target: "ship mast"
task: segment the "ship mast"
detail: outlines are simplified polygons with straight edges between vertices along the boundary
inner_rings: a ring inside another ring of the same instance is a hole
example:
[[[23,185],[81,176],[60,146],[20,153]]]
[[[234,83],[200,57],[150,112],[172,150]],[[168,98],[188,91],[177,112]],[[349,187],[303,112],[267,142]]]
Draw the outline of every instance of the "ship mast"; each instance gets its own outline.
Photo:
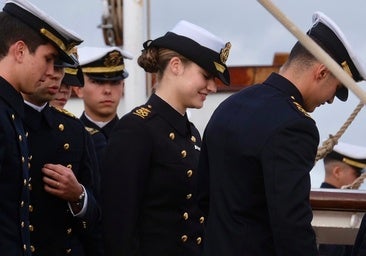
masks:
[[[151,87],[147,82],[152,80],[147,76],[142,68],[137,65],[137,60],[142,48],[142,44],[150,35],[150,4],[149,0],[103,0],[103,12],[101,29],[103,29],[103,34],[106,45],[108,45],[120,47],[130,52],[134,55],[134,59],[125,61],[126,69],[130,75],[125,81],[125,87],[124,100],[121,101],[118,113],[126,113],[136,106],[143,104],[146,100]]]
[[[134,107],[142,104],[145,102],[148,95],[148,90],[147,77],[145,72],[137,63],[137,59],[141,52],[143,42],[147,40],[150,25],[149,16],[149,0],[124,0],[123,3],[124,6],[123,11],[124,22],[123,26],[124,48],[125,49],[133,53],[135,57],[132,61],[126,61],[126,68],[131,75],[125,80],[125,99],[120,103],[124,103],[124,109],[128,112]]]

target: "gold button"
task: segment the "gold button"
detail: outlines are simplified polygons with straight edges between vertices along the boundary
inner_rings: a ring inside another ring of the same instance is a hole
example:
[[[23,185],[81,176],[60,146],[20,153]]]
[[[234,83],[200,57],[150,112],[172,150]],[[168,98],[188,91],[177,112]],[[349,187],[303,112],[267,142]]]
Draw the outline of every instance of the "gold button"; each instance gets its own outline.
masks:
[[[28,169],[32,168],[31,167],[31,165],[29,161],[28,163]]]
[[[183,235],[181,238],[182,243],[183,242],[186,242],[188,240],[188,236],[187,235]]]
[[[70,254],[71,252],[71,248],[67,249],[66,250],[66,254]]]
[[[64,144],[64,149],[67,150],[69,149],[70,145],[67,143]]]
[[[27,247],[24,243],[23,245],[23,250],[26,251],[27,249]]]
[[[64,129],[64,125],[63,124],[59,124],[59,126],[58,127],[60,131],[63,131]]]
[[[26,137],[28,137],[29,133],[28,134],[28,130],[25,134]]]
[[[186,212],[184,212],[183,217],[184,220],[187,220],[189,218],[189,214]]]
[[[67,167],[67,168],[72,169],[72,164],[68,164]]]
[[[32,244],[30,247],[30,249],[32,253],[35,252],[35,248]]]
[[[201,244],[202,240],[201,236],[200,238],[199,236],[196,240],[196,241],[198,245]]]
[[[83,228],[86,229],[87,227],[87,223],[88,222],[84,221],[81,223],[83,224]]]
[[[21,227],[24,228],[25,224],[23,220],[21,223]]]
[[[20,141],[22,141],[22,135],[18,135],[19,142]]]
[[[204,223],[205,219],[202,215],[199,219],[199,221],[202,225]]]
[[[172,141],[173,140],[175,139],[175,135],[172,131],[169,135],[169,137]]]
[[[187,173],[187,177],[191,177],[193,175],[193,171],[192,170],[188,170]]]
[[[72,228],[68,228],[67,230],[67,234],[70,235],[72,232]]]
[[[31,192],[32,188],[32,184],[30,182],[28,185],[28,188]]]
[[[15,115],[13,113],[11,116],[12,120],[15,120]]]
[[[20,206],[20,207],[24,207],[24,201],[21,201]]]
[[[29,229],[32,233],[34,230],[34,226],[33,225],[29,225]]]
[[[192,196],[191,192],[190,194],[188,194],[186,195],[186,199],[189,200]]]
[[[191,141],[195,143],[196,141],[196,140],[195,136],[191,136]]]
[[[34,206],[30,205],[29,205],[28,209],[29,207],[29,212],[33,212],[33,207]]]
[[[25,161],[25,159],[23,155],[21,158],[21,162],[24,163]]]
[[[25,178],[23,181],[23,185],[26,186],[27,184],[27,180]]]
[[[187,154],[186,150],[182,150],[181,153],[182,158],[184,158],[188,155]]]

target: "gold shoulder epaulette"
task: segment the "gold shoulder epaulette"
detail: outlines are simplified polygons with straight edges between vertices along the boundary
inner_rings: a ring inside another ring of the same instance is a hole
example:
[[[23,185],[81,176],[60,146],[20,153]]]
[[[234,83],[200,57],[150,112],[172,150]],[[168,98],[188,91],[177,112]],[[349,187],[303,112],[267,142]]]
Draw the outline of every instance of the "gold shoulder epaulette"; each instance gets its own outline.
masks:
[[[152,106],[150,105],[146,105],[148,106],[143,106],[139,107],[132,111],[132,114],[136,115],[144,119],[150,115],[151,114],[151,110]]]
[[[99,130],[91,127],[85,127],[85,128],[89,133],[90,135],[94,135],[94,134],[99,132]]]
[[[65,109],[57,107],[52,106],[55,108],[55,109],[64,114],[71,117],[76,119],[77,118],[74,114],[70,112]]]
[[[306,116],[310,118],[311,118],[310,114],[302,107],[302,105],[295,101],[294,102],[294,98],[292,102],[296,107],[296,108]]]

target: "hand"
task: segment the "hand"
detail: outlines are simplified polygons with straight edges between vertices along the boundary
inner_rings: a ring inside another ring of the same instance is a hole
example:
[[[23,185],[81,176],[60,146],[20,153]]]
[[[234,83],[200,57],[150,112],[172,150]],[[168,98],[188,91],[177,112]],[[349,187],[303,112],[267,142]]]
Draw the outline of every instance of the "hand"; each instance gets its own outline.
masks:
[[[70,202],[75,202],[79,200],[79,196],[82,194],[83,190],[76,177],[71,169],[59,164],[45,164],[42,170],[43,174],[44,174],[43,178],[44,186],[45,191],[60,198]]]

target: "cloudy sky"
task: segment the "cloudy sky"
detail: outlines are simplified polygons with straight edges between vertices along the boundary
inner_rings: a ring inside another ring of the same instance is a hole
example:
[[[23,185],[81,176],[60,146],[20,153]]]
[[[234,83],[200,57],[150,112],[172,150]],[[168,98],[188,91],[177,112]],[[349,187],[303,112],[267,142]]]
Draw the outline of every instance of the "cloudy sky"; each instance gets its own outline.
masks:
[[[232,66],[247,65],[267,65],[272,63],[272,59],[275,52],[288,52],[297,39],[290,33],[256,0],[227,0],[223,1],[213,0],[188,0],[182,1],[152,0],[150,4],[150,23],[151,39],[162,35],[181,19],[185,19],[206,28],[215,34],[232,43],[232,49],[227,64]],[[311,15],[316,11],[322,11],[336,22],[345,34],[354,51],[361,61],[366,63],[366,21],[365,17],[366,1],[362,0],[337,1],[331,0],[304,0],[300,1],[286,0],[277,0],[272,2],[294,23],[304,32],[311,26]],[[29,0],[64,25],[77,32],[84,40],[83,45],[94,46],[104,46],[104,41],[101,29],[97,28],[101,23],[102,7],[102,0],[64,0],[60,1],[40,0]],[[359,102],[358,98],[351,91],[349,99],[345,104],[336,100],[333,104],[320,107],[311,114],[317,123],[322,141],[327,139],[330,134],[335,134],[343,124]],[[366,109],[363,109],[350,126],[341,139],[342,141],[366,146]],[[323,176],[322,164],[320,160],[312,172],[312,187],[318,187]],[[366,84],[361,81],[360,86],[365,90]],[[139,2],[146,4],[143,0],[128,0]]]

